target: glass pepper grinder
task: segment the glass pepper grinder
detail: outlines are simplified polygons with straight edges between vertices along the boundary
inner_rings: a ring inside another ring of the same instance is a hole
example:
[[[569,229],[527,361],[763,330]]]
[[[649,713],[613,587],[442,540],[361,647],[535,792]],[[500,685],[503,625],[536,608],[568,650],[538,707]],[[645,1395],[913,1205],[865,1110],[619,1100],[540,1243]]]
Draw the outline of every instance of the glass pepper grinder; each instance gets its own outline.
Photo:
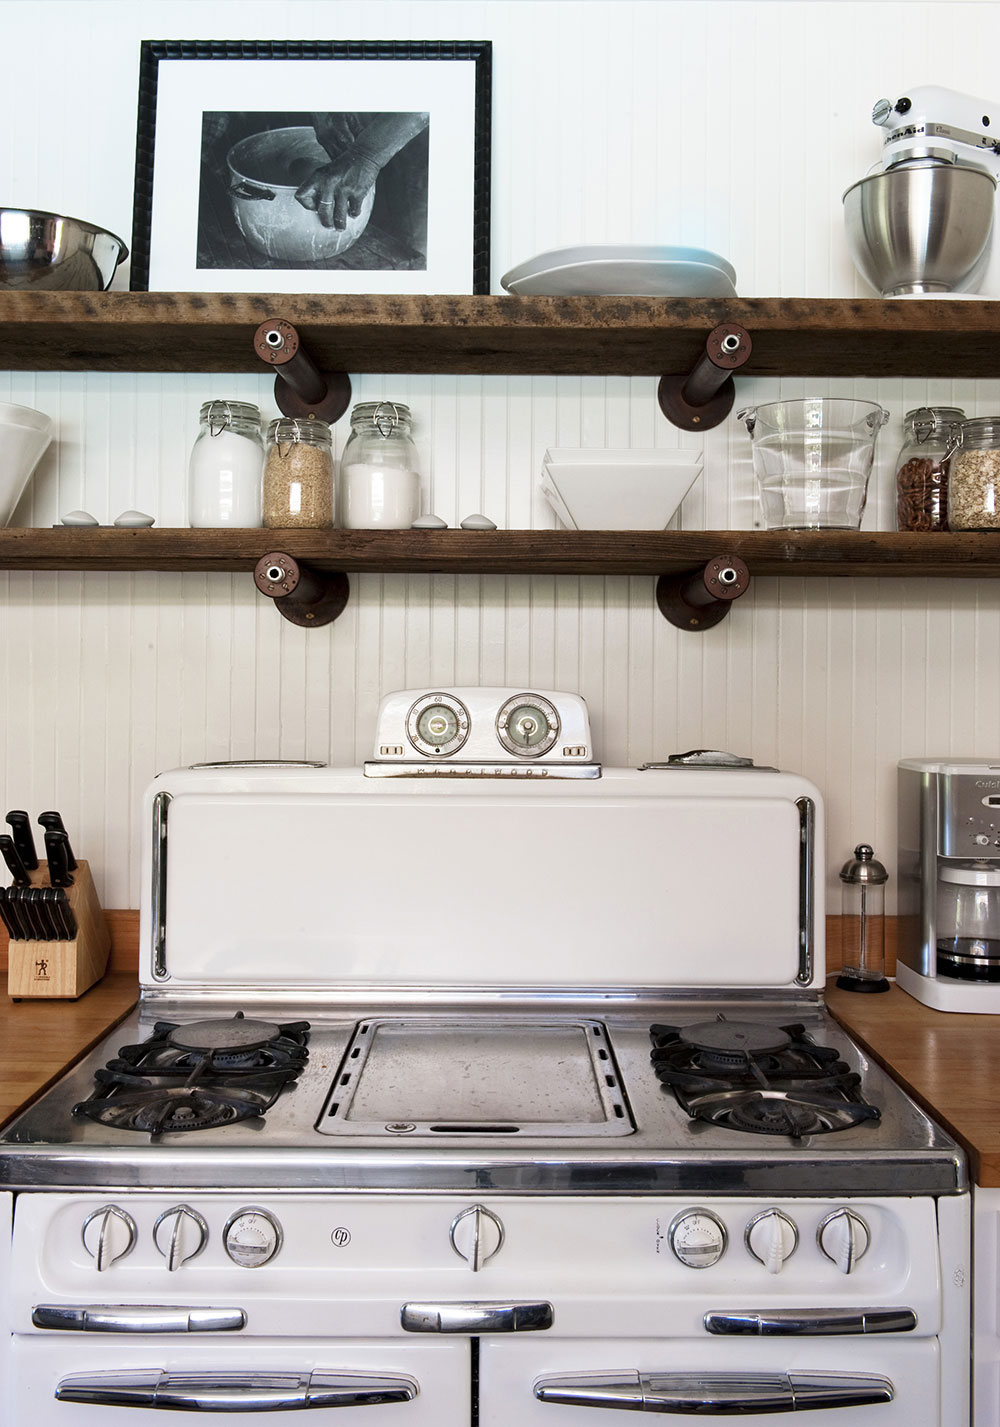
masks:
[[[836,983],[840,989],[869,993],[887,991],[891,988],[885,976],[885,917],[884,913],[885,885],[888,875],[883,865],[875,858],[873,848],[863,843],[855,847],[854,858],[846,863],[839,874],[842,882],[843,940],[843,966]]]

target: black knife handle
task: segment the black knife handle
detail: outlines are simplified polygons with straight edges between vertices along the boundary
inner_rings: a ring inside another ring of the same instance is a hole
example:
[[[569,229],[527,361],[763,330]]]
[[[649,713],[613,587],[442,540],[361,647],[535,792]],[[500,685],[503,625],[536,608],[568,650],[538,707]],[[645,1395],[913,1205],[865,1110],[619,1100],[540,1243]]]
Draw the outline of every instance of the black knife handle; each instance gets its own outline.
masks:
[[[45,811],[38,816],[37,821],[46,831],[66,832],[61,816],[58,811]],[[76,870],[77,864],[67,836],[66,849],[69,871]]]
[[[55,887],[66,887],[72,884],[73,880],[69,870],[67,849],[68,837],[64,832],[46,831],[44,837],[50,884]]]
[[[7,889],[0,886],[0,921],[2,921],[11,939],[19,939],[19,934],[17,926],[12,917],[8,909],[7,902]]]
[[[11,827],[14,844],[22,861],[27,869],[32,870],[38,868],[38,861],[27,812],[20,810],[11,810],[6,815],[6,821]]]
[[[16,928],[15,939],[20,940],[35,940],[33,924],[28,915],[24,905],[23,898],[26,889],[8,889],[7,902],[8,912]]]
[[[30,883],[30,878],[22,860],[16,848],[13,838],[7,834],[0,834],[0,852],[12,876],[14,885],[18,887],[27,887]]]
[[[55,900],[55,913],[60,925],[61,934],[57,939],[71,941],[75,940],[78,934],[78,927],[74,911],[69,903],[65,890],[61,888],[50,889]]]

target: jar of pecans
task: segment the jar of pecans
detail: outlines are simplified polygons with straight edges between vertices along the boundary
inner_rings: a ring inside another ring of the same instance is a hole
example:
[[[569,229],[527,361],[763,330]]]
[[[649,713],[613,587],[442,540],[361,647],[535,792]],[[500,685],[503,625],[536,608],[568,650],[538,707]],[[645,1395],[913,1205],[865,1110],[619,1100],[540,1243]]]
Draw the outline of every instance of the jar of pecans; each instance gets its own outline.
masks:
[[[330,528],[333,524],[334,483],[331,428],[327,422],[312,417],[302,418],[283,417],[271,422],[268,428],[263,478],[262,517],[266,528]]]
[[[1000,416],[966,420],[958,427],[956,437],[957,446],[951,458],[949,474],[949,524],[952,531],[1000,531]]]
[[[925,406],[907,412],[904,418],[904,438],[897,462],[896,485],[897,498],[896,521],[898,530],[919,532],[948,530],[948,474],[953,431],[965,420],[965,412],[959,408]]]

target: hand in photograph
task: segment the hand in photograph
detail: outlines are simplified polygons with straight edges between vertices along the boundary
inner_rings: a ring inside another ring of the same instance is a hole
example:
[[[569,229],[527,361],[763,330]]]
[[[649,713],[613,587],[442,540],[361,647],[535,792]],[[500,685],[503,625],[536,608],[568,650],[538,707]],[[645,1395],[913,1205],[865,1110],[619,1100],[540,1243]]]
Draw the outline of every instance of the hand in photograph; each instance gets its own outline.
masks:
[[[331,157],[331,162],[314,170],[296,190],[295,198],[303,207],[316,213],[323,227],[343,230],[349,218],[357,217],[367,195],[385,164],[429,124],[428,113],[407,112],[370,115],[353,115],[340,113],[312,114],[312,122],[318,141]]]

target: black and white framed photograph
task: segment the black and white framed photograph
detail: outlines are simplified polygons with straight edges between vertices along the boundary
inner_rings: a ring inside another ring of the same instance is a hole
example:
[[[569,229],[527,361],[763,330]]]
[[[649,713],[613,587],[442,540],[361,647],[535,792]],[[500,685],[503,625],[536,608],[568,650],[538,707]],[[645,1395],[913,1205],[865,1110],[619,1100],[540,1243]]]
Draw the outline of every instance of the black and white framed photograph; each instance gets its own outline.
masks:
[[[143,41],[141,51],[131,278],[132,290],[164,291],[455,294],[489,292],[491,44],[487,41],[361,41],[295,42]]]

